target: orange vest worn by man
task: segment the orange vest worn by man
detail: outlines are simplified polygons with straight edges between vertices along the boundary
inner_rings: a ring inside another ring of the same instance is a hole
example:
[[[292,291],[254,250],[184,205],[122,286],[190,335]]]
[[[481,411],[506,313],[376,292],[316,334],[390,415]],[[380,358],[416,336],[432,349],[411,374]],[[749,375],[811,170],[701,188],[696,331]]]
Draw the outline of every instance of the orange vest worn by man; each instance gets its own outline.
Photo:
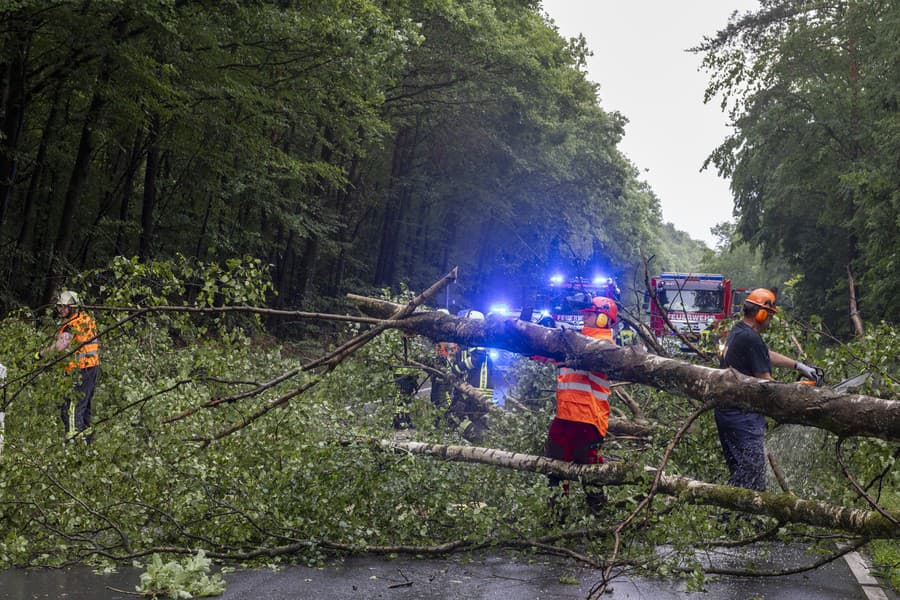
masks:
[[[91,421],[91,405],[99,371],[99,346],[96,324],[91,316],[79,309],[80,302],[78,296],[73,292],[63,291],[57,300],[57,310],[64,321],[57,334],[56,342],[41,352],[41,357],[53,352],[75,351],[66,366],[66,373],[78,369],[72,393],[61,405],[61,418],[64,425],[67,442],[80,434],[88,444],[92,438]]]

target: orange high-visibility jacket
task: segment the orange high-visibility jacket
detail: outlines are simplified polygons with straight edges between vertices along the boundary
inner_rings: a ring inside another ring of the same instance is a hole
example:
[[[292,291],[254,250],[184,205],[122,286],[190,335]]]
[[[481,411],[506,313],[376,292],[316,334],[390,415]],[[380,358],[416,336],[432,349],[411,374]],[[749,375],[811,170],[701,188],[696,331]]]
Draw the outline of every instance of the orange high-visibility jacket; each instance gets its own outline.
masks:
[[[562,367],[558,374],[556,418],[591,424],[596,427],[601,436],[606,436],[610,411],[608,400],[610,392],[608,380],[604,374]],[[596,339],[603,339],[612,342],[612,329],[584,327],[581,333]]]
[[[58,337],[71,327],[70,333],[73,337],[70,349],[78,348],[72,359],[66,367],[67,373],[75,368],[84,369],[99,365],[99,346],[95,321],[87,313],[78,312],[63,324],[58,333]]]

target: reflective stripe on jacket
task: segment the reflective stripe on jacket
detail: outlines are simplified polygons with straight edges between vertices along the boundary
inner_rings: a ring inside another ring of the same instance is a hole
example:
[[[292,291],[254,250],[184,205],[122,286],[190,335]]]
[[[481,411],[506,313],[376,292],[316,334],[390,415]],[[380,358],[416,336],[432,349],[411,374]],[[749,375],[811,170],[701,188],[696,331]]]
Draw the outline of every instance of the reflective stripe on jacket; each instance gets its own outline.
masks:
[[[69,348],[77,348],[72,360],[66,367],[67,373],[75,368],[84,369],[99,365],[99,346],[96,325],[93,319],[85,313],[78,312],[65,323],[61,327],[58,333],[58,339],[70,327],[73,338]]]
[[[558,376],[556,418],[591,424],[596,427],[601,436],[606,436],[610,410],[608,400],[610,392],[608,379],[603,374],[584,370],[561,367]],[[612,341],[612,331],[607,328],[594,328],[584,327],[581,333],[595,339]]]

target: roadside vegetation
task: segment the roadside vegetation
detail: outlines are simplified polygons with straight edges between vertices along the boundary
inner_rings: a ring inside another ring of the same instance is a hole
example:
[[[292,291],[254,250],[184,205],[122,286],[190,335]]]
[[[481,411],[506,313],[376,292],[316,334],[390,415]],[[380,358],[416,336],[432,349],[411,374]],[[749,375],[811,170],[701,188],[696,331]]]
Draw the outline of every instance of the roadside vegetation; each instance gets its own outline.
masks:
[[[157,579],[177,566],[161,566],[202,551],[211,559],[237,565],[319,564],[344,553],[439,555],[478,550],[519,553],[550,552],[603,568],[614,564],[631,570],[684,578],[697,589],[708,575],[696,549],[764,539],[771,544],[801,540],[824,554],[833,554],[836,539],[858,545],[859,537],[760,517],[723,524],[720,509],[661,497],[624,534],[615,553],[612,528],[630,514],[646,493],[646,482],[606,487],[612,503],[599,518],[586,511],[577,484],[564,502],[565,518],[557,522],[548,511],[549,490],[544,475],[489,466],[450,462],[390,450],[390,442],[418,441],[464,446],[473,444],[443,410],[422,396],[409,409],[414,429],[398,431],[391,426],[394,415],[405,407],[394,379],[397,368],[412,362],[431,363],[434,353],[431,341],[388,331],[356,351],[326,375],[297,369],[360,331],[360,324],[317,323],[332,329],[335,336],[296,343],[267,335],[257,314],[148,312],[134,316],[137,307],[180,306],[189,295],[197,308],[255,304],[271,287],[265,269],[250,260],[233,262],[228,269],[196,263],[118,261],[107,270],[84,275],[83,285],[95,288],[103,346],[102,381],[95,398],[96,436],[93,444],[62,444],[56,404],[69,385],[58,366],[36,365],[31,357],[53,328],[45,315],[15,314],[2,321],[3,356],[9,356],[6,441],[2,457],[0,566],[91,564],[101,569],[132,561],[153,566]],[[817,430],[813,444],[792,442],[778,459],[792,492],[800,496],[850,507],[871,508],[849,482],[842,468],[885,510],[897,514],[897,445],[871,438],[846,439],[836,460],[834,436]],[[851,344],[826,343],[811,323],[783,319],[772,338],[774,348],[788,350],[797,343],[837,381],[865,370],[873,376],[861,392],[896,399],[897,334],[884,324]],[[554,370],[522,357],[513,367],[513,402],[489,419],[490,427],[476,445],[539,456],[554,407]],[[610,439],[603,451],[610,461],[653,466],[696,406],[688,399],[641,386],[623,386],[655,431],[651,437]],[[728,479],[710,414],[698,419],[668,459],[666,472],[715,483]],[[895,577],[896,538],[871,547],[885,577]],[[285,383],[262,391],[259,386],[293,371]],[[613,402],[616,415],[628,416],[628,406]]]

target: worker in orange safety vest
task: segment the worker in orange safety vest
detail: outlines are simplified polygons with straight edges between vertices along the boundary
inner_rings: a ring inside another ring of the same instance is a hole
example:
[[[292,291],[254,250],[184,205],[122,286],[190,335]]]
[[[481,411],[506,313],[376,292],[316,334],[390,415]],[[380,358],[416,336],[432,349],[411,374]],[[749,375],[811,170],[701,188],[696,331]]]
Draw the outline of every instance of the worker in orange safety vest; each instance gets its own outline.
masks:
[[[64,290],[58,297],[56,308],[63,323],[58,330],[55,342],[40,352],[40,357],[75,350],[65,369],[68,374],[77,369],[72,393],[61,405],[61,417],[64,425],[66,442],[80,435],[89,444],[92,438],[91,421],[91,405],[99,373],[99,346],[96,323],[92,317],[80,308],[81,303],[77,293]]]
[[[550,426],[545,446],[545,456],[578,464],[600,464],[604,461],[598,451],[607,432],[610,409],[608,400],[610,392],[609,382],[605,374],[561,366],[557,376],[556,413]],[[592,299],[591,305],[582,310],[584,320],[581,334],[614,344],[612,328],[617,320],[617,307],[615,301],[607,297],[597,296]],[[592,513],[597,514],[608,501],[602,486],[584,484],[588,507]],[[551,475],[549,481],[551,487],[558,488],[563,480]],[[556,510],[558,505],[555,493],[551,498],[551,510]],[[568,482],[563,484],[563,494],[568,494]]]

